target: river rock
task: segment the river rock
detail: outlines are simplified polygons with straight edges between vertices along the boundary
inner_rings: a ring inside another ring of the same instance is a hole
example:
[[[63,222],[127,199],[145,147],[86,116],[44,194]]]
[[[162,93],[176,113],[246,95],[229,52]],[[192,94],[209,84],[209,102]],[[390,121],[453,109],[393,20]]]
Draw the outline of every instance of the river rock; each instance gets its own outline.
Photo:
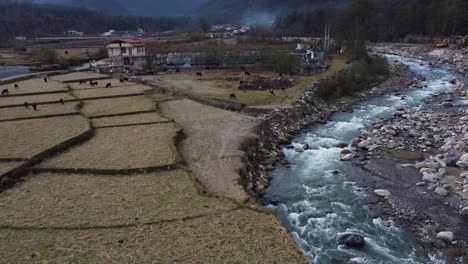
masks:
[[[370,144],[371,143],[367,140],[365,140],[361,141],[358,145],[358,147],[362,149],[366,149]]]
[[[374,194],[381,197],[389,197],[391,195],[390,191],[383,189],[376,189],[378,190],[374,190]]]
[[[437,162],[429,161],[422,161],[424,162],[419,162],[415,164],[415,168],[417,169],[428,168],[437,169],[439,168],[439,164]]]
[[[365,245],[365,241],[363,236],[357,234],[351,233],[346,233],[339,236],[338,241],[339,245],[345,245],[349,247],[356,248],[363,248]]]
[[[348,161],[352,159],[353,155],[351,154],[344,154],[346,155],[342,155],[340,159],[342,161]]]
[[[442,187],[437,187],[434,192],[439,195],[442,196],[447,196],[449,194],[448,190]]]
[[[433,183],[437,181],[439,178],[438,179],[438,175],[435,174],[425,173],[422,178],[422,181],[429,183]]]
[[[442,231],[444,232],[440,232],[437,234],[437,238],[438,238],[444,241],[449,243],[453,241],[454,240],[454,236],[453,232],[447,231]]]
[[[466,207],[465,207],[461,210],[461,214],[464,216],[468,216],[468,206]]]

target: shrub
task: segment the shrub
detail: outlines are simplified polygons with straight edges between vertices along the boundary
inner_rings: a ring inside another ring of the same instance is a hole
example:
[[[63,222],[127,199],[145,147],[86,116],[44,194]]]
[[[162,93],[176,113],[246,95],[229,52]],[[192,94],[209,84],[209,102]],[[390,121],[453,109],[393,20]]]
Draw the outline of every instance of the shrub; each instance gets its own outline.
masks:
[[[324,79],[320,81],[317,88],[319,96],[321,96],[324,100],[328,100],[344,96],[350,96],[354,93],[363,90],[366,86],[366,84],[376,79],[380,76],[385,76],[389,74],[388,62],[384,57],[378,56],[368,56],[366,57],[362,57],[358,60],[354,61],[349,69],[338,72],[333,79]]]
[[[56,64],[58,61],[58,57],[55,51],[49,49],[44,48],[40,49],[36,56],[35,60],[43,64]]]

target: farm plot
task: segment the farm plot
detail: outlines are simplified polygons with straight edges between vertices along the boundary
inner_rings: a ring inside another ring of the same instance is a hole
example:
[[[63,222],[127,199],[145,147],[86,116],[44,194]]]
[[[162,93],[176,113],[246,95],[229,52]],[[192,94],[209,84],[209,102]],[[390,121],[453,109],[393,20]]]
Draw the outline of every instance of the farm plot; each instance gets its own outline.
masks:
[[[81,99],[97,99],[103,97],[123,96],[132,95],[142,95],[146,90],[150,90],[152,88],[145,86],[141,86],[130,86],[110,88],[102,88],[83,90],[74,90],[74,95]]]
[[[107,75],[90,72],[75,72],[67,74],[61,75],[50,77],[54,80],[62,82],[70,82],[74,81],[78,82],[79,80],[90,79],[100,79],[105,78],[110,76]]]
[[[77,108],[76,110],[78,104],[72,102],[70,103],[65,103],[64,105],[58,104],[52,104],[42,105],[38,106],[39,111],[34,111],[32,107],[26,108],[22,106],[21,107],[7,108],[0,108],[0,121],[16,119],[21,119],[41,117],[57,115],[73,114],[78,113]]]
[[[153,113],[148,113],[132,115],[119,116],[104,118],[94,119],[93,122],[96,128],[102,127],[127,125],[138,124],[150,123],[165,122],[170,121],[167,119],[162,117],[155,112]]]
[[[115,115],[145,111],[149,111],[154,110],[155,107],[153,102],[143,96],[133,96],[131,97],[117,98],[109,99],[105,99],[86,101],[83,106],[81,110],[84,114],[91,117],[111,115]]]
[[[10,95],[21,94],[39,93],[56,92],[69,92],[65,84],[56,81],[50,80],[46,83],[44,82],[42,78],[35,78],[37,79],[32,79],[19,82],[15,83],[20,87],[18,88],[14,88],[14,84],[2,85],[0,86],[0,90],[8,89]]]
[[[2,122],[0,128],[0,143],[2,147],[0,149],[0,158],[30,158],[42,152],[52,148],[70,139],[81,135],[90,129],[88,120],[80,116],[68,116],[64,117],[47,118],[27,120]]]
[[[33,261],[42,262],[67,263],[211,263],[307,263],[304,255],[281,228],[275,216],[259,213],[245,209],[241,209],[198,218],[164,223],[157,225],[152,225],[115,229],[79,230],[60,231],[56,230],[30,231],[0,230],[2,259],[7,263],[13,263]]]
[[[3,97],[0,96],[0,107],[5,107],[20,106],[27,102],[30,104],[35,103],[58,103],[60,99],[62,99],[68,102],[71,101],[76,101],[77,99],[68,94],[64,93],[62,94],[48,94],[44,95],[26,96]],[[39,112],[41,107],[39,105]]]
[[[51,159],[40,165],[41,168],[52,169],[71,169],[94,170],[135,170],[153,168],[176,163],[176,152],[173,140],[177,132],[176,127],[172,124],[167,124],[162,124],[98,129],[95,136],[89,141],[74,148],[73,148],[59,156]]]
[[[122,87],[134,85],[134,83],[128,82],[121,83],[118,79],[108,79],[104,80],[96,81],[98,82],[98,86],[91,86],[89,81],[84,84],[74,83],[72,83],[70,84],[71,88],[75,90],[90,89],[105,88],[108,83],[110,83],[112,87]]]
[[[3,174],[7,173],[12,170],[22,165],[24,163],[22,162],[0,162],[0,178],[1,178]]]
[[[194,182],[186,172],[182,171],[165,172],[126,176],[108,176],[61,174],[44,174],[36,175],[17,187],[6,191],[0,194],[0,225],[23,226],[73,227],[96,226],[109,226],[147,223],[202,215],[235,208],[235,204],[223,200],[210,198],[199,194]]]

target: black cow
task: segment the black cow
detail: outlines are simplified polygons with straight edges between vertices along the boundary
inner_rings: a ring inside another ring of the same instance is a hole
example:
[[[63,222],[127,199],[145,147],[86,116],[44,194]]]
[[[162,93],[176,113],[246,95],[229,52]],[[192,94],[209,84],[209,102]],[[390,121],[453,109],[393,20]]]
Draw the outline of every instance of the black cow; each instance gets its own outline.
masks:
[[[7,94],[9,94],[9,90],[7,89],[3,89],[2,91],[2,95]]]
[[[37,104],[32,104],[32,106],[35,112],[36,110],[37,112]]]
[[[90,80],[89,83],[91,86],[93,84],[93,80]]]
[[[79,81],[79,85],[86,84],[86,81]]]
[[[180,68],[178,67],[176,67],[175,71],[176,73],[180,73]]]
[[[47,77],[44,77],[43,79],[46,84],[48,81]]]
[[[93,87],[94,86],[98,86],[98,82],[97,81],[95,82],[91,82],[91,86]]]
[[[121,79],[124,80],[122,81],[128,82],[129,80],[130,79],[126,77]]]
[[[279,73],[279,77],[283,77],[283,74],[281,73]]]
[[[246,71],[245,74],[245,76],[251,76],[251,73]]]
[[[201,77],[204,75],[200,72],[197,72],[196,75],[197,77]]]
[[[25,109],[26,108],[30,107],[29,106],[29,103],[28,102],[24,102]]]
[[[234,94],[230,94],[230,99],[237,99],[236,95],[233,93]]]
[[[107,83],[105,88],[109,88],[113,85],[111,83]]]
[[[118,81],[120,81],[120,83],[124,83],[125,82],[122,78]]]
[[[275,94],[273,90],[271,89],[269,89],[268,92],[270,92],[274,97],[275,95]]]
[[[64,105],[65,103],[63,99],[61,99],[59,100],[60,104]]]
[[[19,88],[19,85],[18,84],[14,84],[14,88],[17,89]]]

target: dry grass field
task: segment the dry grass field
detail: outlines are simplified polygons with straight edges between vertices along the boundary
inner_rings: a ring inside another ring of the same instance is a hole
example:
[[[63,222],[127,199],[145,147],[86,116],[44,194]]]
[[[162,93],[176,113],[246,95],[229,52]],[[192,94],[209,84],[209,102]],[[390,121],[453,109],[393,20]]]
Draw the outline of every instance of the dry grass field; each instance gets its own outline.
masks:
[[[42,168],[90,169],[109,170],[115,170],[136,169],[173,164],[176,160],[176,154],[173,139],[175,137],[177,130],[175,126],[170,124],[159,124],[112,128],[98,129],[95,136],[90,140],[69,150],[61,155],[53,158],[41,164]]]
[[[101,127],[116,126],[136,124],[149,123],[165,122],[170,120],[162,117],[155,112],[153,113],[148,113],[132,115],[119,116],[104,118],[93,119],[94,126],[97,128]]]
[[[62,82],[77,81],[83,79],[91,79],[104,78],[109,76],[107,75],[90,72],[74,72],[72,73],[50,77],[54,80]]]
[[[28,118],[37,117],[41,117],[53,115],[70,114],[78,113],[77,108],[78,104],[73,102],[62,104],[52,104],[42,105],[38,106],[39,111],[34,111],[32,107],[26,108],[22,106],[21,107],[5,108],[0,108],[0,121],[6,120]]]
[[[120,80],[116,79],[108,79],[104,80],[98,80],[98,87],[92,87],[89,82],[86,82],[86,84],[72,83],[71,82],[70,87],[74,90],[92,89],[101,88],[105,88],[108,83],[111,83],[112,87],[125,87],[135,85],[134,83],[128,82],[121,83]]]
[[[275,216],[259,213],[245,209],[241,209],[209,215],[202,217],[150,225],[111,229],[71,230],[0,230],[0,252],[3,252],[2,259],[6,263],[42,262],[63,263],[196,263],[204,264],[223,263],[307,263],[302,253],[280,227]]]
[[[154,110],[155,106],[153,102],[147,98],[143,96],[133,96],[131,97],[118,98],[95,100],[87,101],[85,102],[81,111],[86,115],[92,117],[96,116],[109,115],[117,115],[119,114]]]
[[[75,100],[77,99],[68,94],[64,93],[60,94],[47,94],[43,95],[27,96],[2,97],[0,95],[0,106],[12,106],[21,105],[25,103],[23,102],[27,102],[31,104],[34,103],[59,102],[60,99],[67,100]],[[38,106],[39,112],[42,106]]]
[[[119,96],[143,94],[145,90],[149,90],[152,88],[145,86],[136,85],[134,86],[126,86],[122,87],[104,88],[90,89],[82,90],[73,90],[73,94],[79,98],[84,100],[88,99],[104,97],[113,96]]]
[[[71,174],[42,174],[32,177],[16,188],[0,193],[0,226],[9,226],[77,227],[115,226],[120,225],[150,223],[174,219],[210,214],[235,208],[235,204],[219,199],[213,199],[199,194],[193,180],[185,171],[171,171],[165,172],[126,176],[75,175]]]
[[[18,88],[14,88],[14,84],[0,85],[0,90],[7,89],[11,95],[20,94],[33,93],[56,92],[56,91],[69,92],[65,84],[53,80],[49,80],[46,84],[42,78],[31,79],[15,83],[20,87]]]
[[[0,126],[0,137],[1,139],[0,158],[30,158],[67,140],[82,134],[89,130],[89,121],[80,116],[68,116],[66,117],[61,117],[37,119],[16,121],[6,122],[2,122]]]
[[[1,178],[3,174],[7,173],[15,168],[20,166],[24,163],[22,162],[0,162],[0,178]]]
[[[213,98],[226,100],[230,100],[230,94],[234,93],[237,97],[236,101],[251,106],[280,105],[286,105],[299,98],[312,82],[324,77],[325,76],[345,68],[345,59],[341,57],[336,57],[333,61],[331,67],[325,72],[311,76],[295,76],[296,84],[285,91],[276,91],[274,96],[266,91],[244,91],[238,90],[239,81],[228,81],[223,78],[228,77],[237,77],[244,78],[244,72],[239,70],[217,70],[203,71],[203,77],[199,80],[194,71],[187,72],[183,72],[179,74],[174,74],[151,76],[145,76],[144,79],[149,80],[153,83],[169,89],[181,92],[204,99],[209,99]],[[257,75],[277,77],[277,73],[261,71],[251,71],[253,76]]]

